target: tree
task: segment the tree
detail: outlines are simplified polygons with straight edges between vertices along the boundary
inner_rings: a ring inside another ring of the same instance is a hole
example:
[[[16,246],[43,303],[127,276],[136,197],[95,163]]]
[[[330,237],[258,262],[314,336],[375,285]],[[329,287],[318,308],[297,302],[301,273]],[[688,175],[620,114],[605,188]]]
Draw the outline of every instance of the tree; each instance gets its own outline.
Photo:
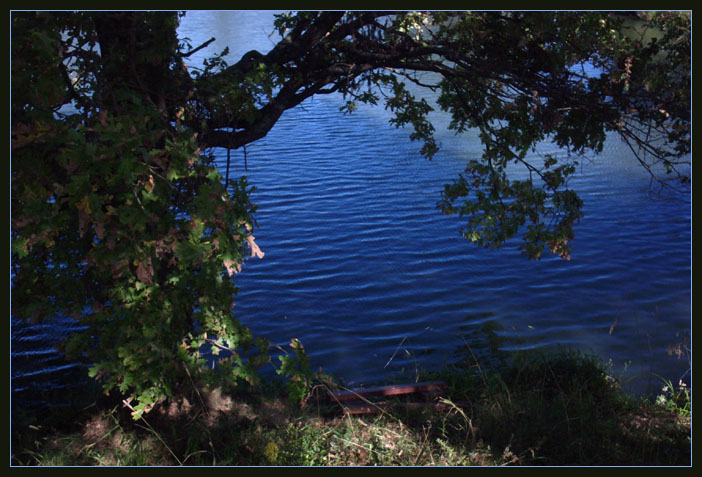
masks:
[[[207,383],[256,381],[256,367],[268,360],[267,341],[255,339],[233,316],[234,276],[248,255],[263,257],[253,238],[255,208],[245,178],[224,182],[213,162],[213,148],[236,149],[266,136],[284,112],[314,95],[340,93],[348,100],[344,109],[351,113],[358,103],[381,103],[394,112],[393,124],[411,128],[410,138],[423,142],[421,150],[429,159],[439,150],[428,115],[433,107],[407,89],[408,82],[439,93],[439,106],[451,115],[453,130],[478,129],[484,148],[482,158],[468,162],[465,173],[443,191],[441,211],[466,216],[465,237],[481,246],[498,247],[522,231],[524,254],[537,259],[546,250],[568,259],[574,226],[581,216],[582,200],[568,187],[579,153],[601,150],[607,133],[616,133],[630,145],[643,165],[662,183],[690,181],[690,14],[665,11],[643,18],[597,12],[372,12],[303,12],[278,16],[275,25],[281,41],[266,54],[251,50],[232,66],[223,61],[226,51],[206,61],[202,69],[188,71],[183,60],[200,49],[179,41],[175,33],[180,14],[169,12],[16,12],[12,13],[11,164],[12,314],[35,321],[62,314],[75,316],[84,329],[65,344],[66,353],[92,362],[91,374],[136,399],[136,417],[192,380]],[[526,155],[539,142],[548,140],[574,153],[568,160],[547,156],[537,164]],[[625,19],[656,30],[646,41],[625,28]],[[528,180],[512,180],[505,171],[509,164],[519,164],[529,172]],[[205,367],[201,351],[205,346],[221,356],[217,369]],[[600,70],[599,76],[585,74],[584,64]]]

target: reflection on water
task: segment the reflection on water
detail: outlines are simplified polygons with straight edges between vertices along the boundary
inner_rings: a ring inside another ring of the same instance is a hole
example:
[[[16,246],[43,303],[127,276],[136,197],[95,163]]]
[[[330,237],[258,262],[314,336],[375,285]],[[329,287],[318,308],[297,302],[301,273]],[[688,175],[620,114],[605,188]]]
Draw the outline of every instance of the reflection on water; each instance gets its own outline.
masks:
[[[624,145],[612,138],[601,155],[585,161],[571,185],[585,201],[585,216],[577,229],[570,262],[548,257],[537,262],[524,259],[511,242],[499,250],[478,250],[459,236],[460,219],[440,215],[435,207],[444,184],[455,178],[469,159],[480,155],[480,144],[470,134],[459,137],[439,128],[438,137],[443,148],[432,162],[418,155],[419,145],[408,140],[408,133],[389,126],[387,110],[362,107],[352,115],[340,114],[341,97],[327,96],[310,100],[286,113],[267,137],[247,147],[248,170],[244,168],[242,151],[232,151],[231,178],[244,174],[257,189],[252,199],[259,205],[257,242],[266,254],[264,260],[250,260],[235,279],[240,290],[234,311],[243,323],[282,346],[293,337],[301,339],[315,368],[321,367],[352,384],[386,379],[399,373],[436,368],[465,357],[469,349],[480,366],[499,365],[500,354],[516,349],[570,346],[610,359],[630,377],[640,373],[646,378],[631,380],[632,390],[651,390],[659,384],[648,379],[652,372],[675,381],[689,369],[686,356],[667,352],[681,342],[680,332],[691,329],[691,194],[653,195],[649,179]],[[253,47],[264,52],[271,46],[272,16],[271,12],[200,12],[186,15],[180,32],[196,46],[216,35],[218,42],[190,59],[195,62],[230,45],[232,61]],[[34,348],[13,338],[13,363]],[[560,152],[545,144],[539,153]],[[218,152],[219,165],[226,165],[226,154]]]

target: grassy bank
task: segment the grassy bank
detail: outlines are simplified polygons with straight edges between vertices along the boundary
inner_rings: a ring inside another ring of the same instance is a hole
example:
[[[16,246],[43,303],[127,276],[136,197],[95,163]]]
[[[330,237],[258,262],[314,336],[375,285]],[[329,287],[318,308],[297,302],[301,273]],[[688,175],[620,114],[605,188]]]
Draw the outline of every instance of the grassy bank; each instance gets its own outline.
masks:
[[[499,373],[487,372],[476,366],[454,367],[426,377],[446,381],[447,387],[438,399],[442,408],[408,408],[400,403],[377,414],[356,417],[342,414],[334,403],[315,398],[340,387],[326,380],[316,382],[303,406],[290,401],[278,385],[235,396],[202,390],[151,411],[145,419],[133,422],[125,405],[119,399],[101,400],[75,414],[64,409],[54,421],[30,415],[13,417],[12,465],[75,465],[332,466],[375,465],[398,466],[431,465],[453,466],[476,465],[691,465],[691,391],[661,383],[661,395],[648,399],[626,396],[598,360],[568,352],[550,356],[528,356]]]

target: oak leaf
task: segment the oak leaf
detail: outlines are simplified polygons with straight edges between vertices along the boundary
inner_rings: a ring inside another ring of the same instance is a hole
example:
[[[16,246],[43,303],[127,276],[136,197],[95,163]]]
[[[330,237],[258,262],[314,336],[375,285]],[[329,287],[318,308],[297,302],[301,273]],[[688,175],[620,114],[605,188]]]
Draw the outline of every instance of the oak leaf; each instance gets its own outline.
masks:
[[[246,237],[246,241],[248,245],[251,250],[251,257],[255,256],[259,258],[263,258],[264,254],[255,242],[255,238],[253,235],[249,235]]]

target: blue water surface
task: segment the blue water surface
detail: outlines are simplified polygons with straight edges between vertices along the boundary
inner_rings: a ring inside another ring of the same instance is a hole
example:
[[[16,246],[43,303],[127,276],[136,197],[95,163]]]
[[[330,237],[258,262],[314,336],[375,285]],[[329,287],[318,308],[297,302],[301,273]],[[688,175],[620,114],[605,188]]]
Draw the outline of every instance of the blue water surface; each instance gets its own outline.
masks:
[[[431,162],[418,153],[421,145],[408,140],[409,132],[388,125],[390,114],[381,107],[361,107],[350,116],[338,112],[345,99],[337,95],[314,98],[286,114],[267,137],[247,147],[245,166],[243,150],[234,151],[230,176],[246,175],[257,190],[252,199],[259,205],[257,241],[267,255],[261,260],[251,259],[235,279],[240,289],[235,310],[239,319],[259,333],[285,345],[292,336],[301,339],[315,364],[356,384],[434,368],[466,356],[468,347],[486,360],[492,351],[567,346],[594,353],[611,363],[638,390],[660,385],[651,372],[673,380],[686,373],[690,363],[673,352],[689,335],[691,315],[691,193],[661,193],[625,145],[613,137],[599,156],[582,158],[578,177],[570,183],[585,202],[585,216],[577,229],[571,261],[550,257],[531,262],[519,253],[516,241],[498,250],[478,249],[459,236],[460,218],[442,216],[435,207],[444,184],[456,178],[469,159],[481,156],[481,146],[473,132],[458,138],[446,128],[448,118],[439,112],[433,116],[442,150]],[[193,39],[193,46],[213,36],[217,37],[209,52],[218,52],[228,44],[232,63],[251,48],[266,53],[273,45],[272,12],[192,12],[185,16],[180,33]],[[533,155],[565,153],[546,144]],[[224,150],[218,152],[220,166],[226,165]]]
[[[653,392],[663,385],[657,375],[676,382],[690,369],[687,357],[675,353],[689,336],[691,323],[691,192],[659,191],[626,146],[611,137],[601,155],[584,158],[572,185],[584,201],[584,218],[576,228],[571,261],[548,256],[537,262],[525,259],[512,241],[499,250],[478,249],[460,236],[461,218],[442,216],[436,207],[443,185],[455,179],[468,161],[481,155],[481,146],[473,132],[457,137],[445,128],[447,118],[438,112],[434,117],[442,149],[431,162],[419,155],[420,144],[409,141],[409,132],[388,125],[389,113],[381,107],[361,107],[351,115],[341,114],[342,95],[315,97],[286,113],[267,137],[245,148],[231,152],[230,178],[245,175],[256,188],[252,198],[259,208],[255,240],[265,253],[264,259],[251,258],[234,279],[239,289],[234,312],[254,332],[284,346],[293,338],[301,339],[315,369],[320,367],[353,385],[395,379],[415,379],[419,373],[468,357],[488,364],[495,352],[568,346],[612,361],[613,368],[634,392]],[[273,46],[272,12],[194,12],[187,13],[178,32],[195,46],[215,35],[217,41],[188,60],[193,64],[229,45],[231,62],[252,48],[265,52]],[[55,373],[63,365],[47,345],[67,331],[63,328],[24,327],[14,323],[12,343],[13,383],[25,385],[31,375]],[[543,153],[565,154],[546,143],[534,153],[535,161]],[[226,151],[215,151],[224,175]]]

